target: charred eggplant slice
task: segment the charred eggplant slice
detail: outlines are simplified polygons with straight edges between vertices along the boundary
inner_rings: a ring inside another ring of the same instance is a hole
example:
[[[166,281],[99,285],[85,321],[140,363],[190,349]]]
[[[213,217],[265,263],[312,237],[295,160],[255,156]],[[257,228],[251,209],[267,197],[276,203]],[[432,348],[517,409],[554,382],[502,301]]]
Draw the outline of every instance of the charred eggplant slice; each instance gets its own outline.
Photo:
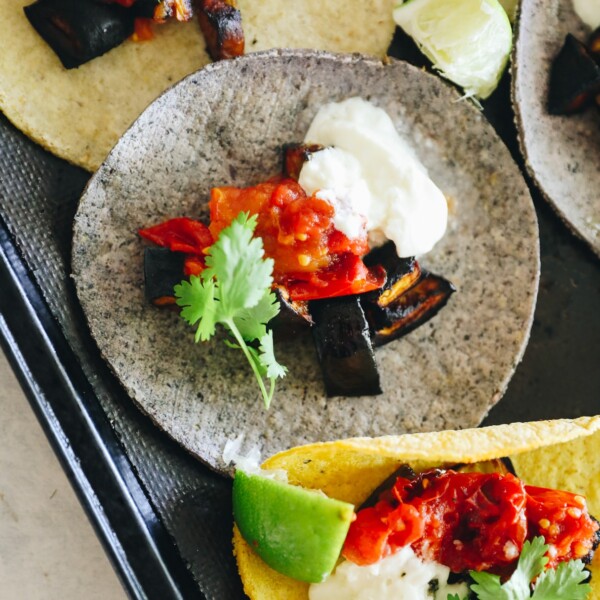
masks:
[[[173,291],[174,286],[180,283],[184,277],[184,266],[185,254],[180,252],[173,252],[167,248],[153,247],[146,247],[144,250],[144,271],[145,293],[146,299],[157,306],[167,306],[175,304],[175,299]]]
[[[433,317],[447,302],[456,289],[452,283],[440,276],[423,271],[421,278],[414,286],[386,306],[381,307],[370,302],[364,302],[365,312],[370,326],[374,346],[380,346],[399,338],[418,327]]]
[[[75,68],[105,53],[125,41],[134,32],[134,16],[133,12],[117,4],[104,4],[86,0],[39,0],[23,9],[31,24],[56,54],[67,69]]]
[[[385,269],[387,276],[386,284],[379,290],[364,295],[363,302],[371,302],[383,308],[394,302],[400,296],[417,283],[421,277],[421,269],[414,257],[400,258],[397,254],[394,242],[389,242],[371,251],[365,258],[364,262],[368,267],[381,266]]]
[[[550,75],[548,106],[549,113],[558,115],[571,114],[582,110],[590,104],[596,94],[600,92],[600,68],[585,46],[569,33],[561,50],[553,62]]]
[[[305,162],[309,160],[311,155],[325,148],[324,146],[317,144],[312,144],[294,143],[284,145],[283,150],[283,174],[288,177],[298,181],[302,167]]]
[[[379,375],[375,361],[368,324],[357,295],[330,299],[310,302],[309,309],[315,324],[312,330],[318,358],[322,370],[327,396],[348,396],[377,395],[382,393]]]
[[[290,299],[288,291],[283,287],[278,286],[273,289],[276,297],[280,304],[280,312],[271,323],[273,329],[277,334],[286,336],[297,332],[313,325],[314,321],[309,311],[308,302],[304,301],[294,301]]]
[[[206,41],[209,54],[213,60],[225,59],[243,55],[245,45],[240,12],[233,1],[221,0],[198,0],[197,5],[197,11],[200,26]]]

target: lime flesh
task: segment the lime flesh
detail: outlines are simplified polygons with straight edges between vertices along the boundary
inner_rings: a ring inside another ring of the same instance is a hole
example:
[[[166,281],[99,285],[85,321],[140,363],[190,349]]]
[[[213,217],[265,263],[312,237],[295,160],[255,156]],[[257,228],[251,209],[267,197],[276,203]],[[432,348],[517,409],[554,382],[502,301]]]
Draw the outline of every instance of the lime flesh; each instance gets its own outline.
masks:
[[[512,29],[506,12],[497,0],[410,0],[397,6],[394,11],[394,20],[417,44],[443,76],[462,87],[467,95],[486,99],[496,87],[506,66],[512,46]]]
[[[242,536],[265,563],[277,571],[297,580],[314,583],[323,581],[335,567],[354,513],[352,505],[303,488],[238,470],[235,476],[233,488],[233,506],[234,518]]]

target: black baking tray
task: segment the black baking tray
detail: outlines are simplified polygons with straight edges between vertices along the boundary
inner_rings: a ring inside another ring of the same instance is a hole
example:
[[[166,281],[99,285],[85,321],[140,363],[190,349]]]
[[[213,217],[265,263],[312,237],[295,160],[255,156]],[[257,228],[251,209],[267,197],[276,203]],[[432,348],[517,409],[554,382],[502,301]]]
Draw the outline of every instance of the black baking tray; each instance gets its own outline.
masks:
[[[244,597],[231,552],[231,483],[208,470],[154,426],[134,406],[101,359],[85,323],[69,277],[71,226],[76,204],[90,174],[48,154],[17,131],[0,114],[0,340],[37,415],[131,597],[167,600],[174,598],[238,599]],[[570,233],[532,188],[540,225],[542,272],[537,306],[530,343],[502,401],[490,412],[484,424],[600,414],[600,310],[600,264],[592,252]],[[509,98],[509,76],[485,105],[485,113],[520,162]],[[413,63],[422,60],[410,50],[406,53]]]

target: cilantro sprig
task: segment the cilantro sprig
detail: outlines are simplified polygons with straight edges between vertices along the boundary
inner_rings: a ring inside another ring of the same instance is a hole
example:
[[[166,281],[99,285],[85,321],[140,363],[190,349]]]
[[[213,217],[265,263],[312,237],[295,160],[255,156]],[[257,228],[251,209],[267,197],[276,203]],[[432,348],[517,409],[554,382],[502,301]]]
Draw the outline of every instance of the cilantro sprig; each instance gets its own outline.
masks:
[[[246,213],[240,213],[228,227],[222,230],[217,241],[209,249],[206,258],[206,269],[198,276],[191,276],[189,281],[183,281],[173,289],[178,303],[181,308],[181,317],[192,326],[196,326],[195,341],[207,341],[215,334],[217,325],[221,324],[232,337],[225,343],[230,347],[242,350],[251,367],[259,385],[267,409],[273,397],[276,379],[286,376],[286,368],[278,363],[274,354],[272,331],[267,331],[267,323],[279,313],[279,304],[271,290],[274,261],[264,257],[262,238],[253,236],[257,221],[256,215],[250,216]],[[265,378],[269,380],[269,390],[265,385]],[[258,341],[258,347],[250,345]]]
[[[470,576],[476,582],[470,586],[471,591],[475,593],[478,600],[527,600],[531,599],[540,600],[585,600],[591,592],[591,586],[587,583],[582,583],[590,576],[581,560],[572,560],[558,564],[556,569],[545,569],[548,559],[545,555],[549,548],[542,535],[524,543],[516,569],[510,578],[502,584],[499,576],[485,572],[470,571]],[[448,595],[447,600],[462,600],[456,595]],[[531,585],[534,580],[533,590]]]

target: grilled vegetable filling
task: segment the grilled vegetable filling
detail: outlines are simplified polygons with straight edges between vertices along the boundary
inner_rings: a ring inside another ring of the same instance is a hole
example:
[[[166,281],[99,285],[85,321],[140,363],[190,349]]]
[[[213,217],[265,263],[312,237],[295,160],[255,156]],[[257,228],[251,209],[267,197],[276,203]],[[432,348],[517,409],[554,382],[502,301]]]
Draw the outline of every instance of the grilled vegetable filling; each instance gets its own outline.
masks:
[[[67,69],[75,68],[103,54],[122,43],[130,37],[136,41],[150,40],[153,36],[151,23],[163,23],[170,19],[189,21],[193,15],[192,0],[39,0],[23,9],[31,24],[56,54]],[[244,37],[241,21],[241,14],[232,0],[201,0],[197,3],[199,21],[211,59],[216,60],[238,56],[244,54]]]
[[[512,572],[527,540],[542,536],[547,544],[548,567],[553,568],[562,562],[588,557],[595,547],[599,524],[589,516],[584,497],[572,493],[525,485],[511,473],[466,473],[450,470],[434,469],[412,477],[399,477],[391,488],[381,494],[376,505],[360,510],[350,528],[342,553],[345,558],[359,565],[372,564],[406,546],[411,546],[418,556],[441,563],[457,574],[469,571],[486,571],[504,576]]]

